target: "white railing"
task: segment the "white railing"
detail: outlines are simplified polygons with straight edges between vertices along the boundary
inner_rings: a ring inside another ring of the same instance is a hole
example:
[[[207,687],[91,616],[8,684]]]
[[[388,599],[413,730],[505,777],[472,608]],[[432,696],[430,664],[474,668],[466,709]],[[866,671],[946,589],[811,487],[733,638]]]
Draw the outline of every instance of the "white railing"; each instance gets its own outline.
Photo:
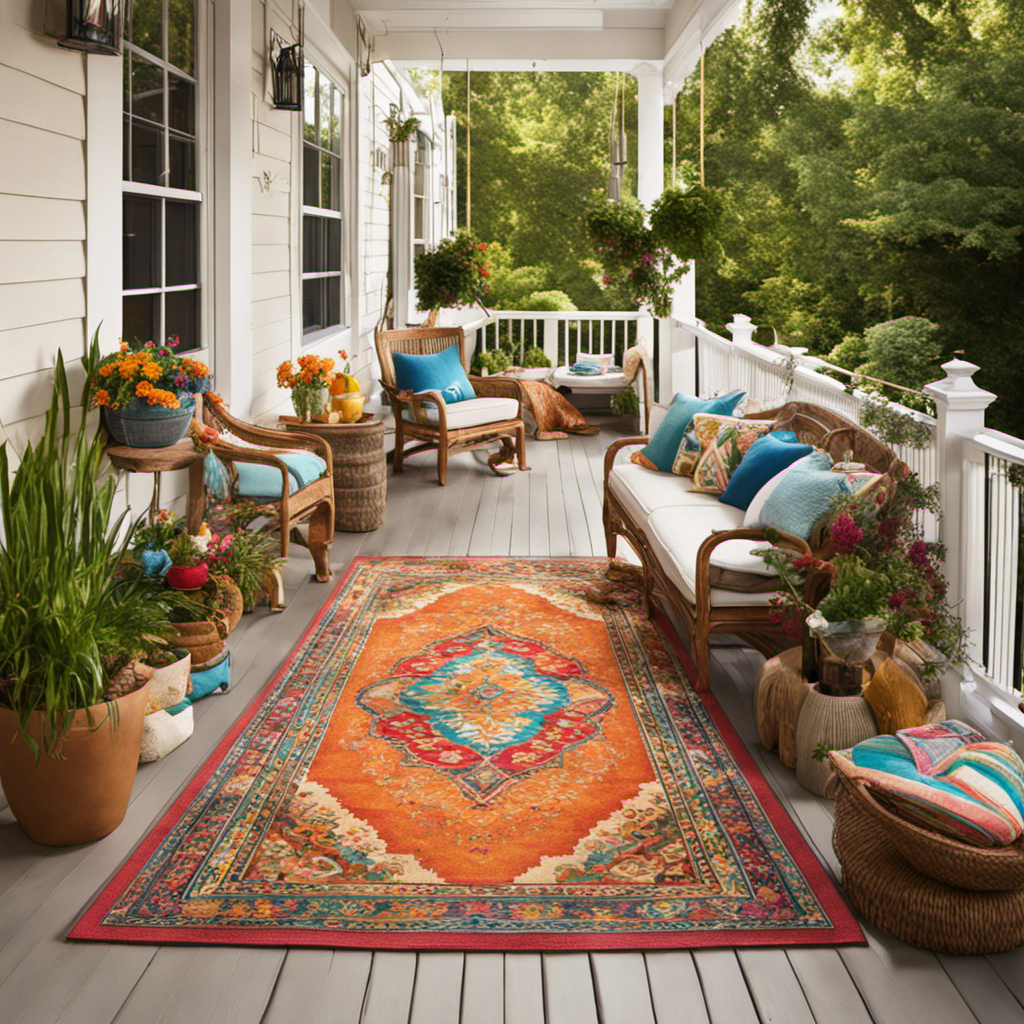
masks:
[[[553,366],[571,365],[579,352],[611,355],[616,362],[620,362],[625,349],[637,344],[645,344],[653,354],[654,340],[654,324],[649,314],[633,311],[593,311],[549,312],[494,310],[490,318],[466,325],[469,352],[494,350],[502,346],[512,350],[514,360],[522,363],[526,349],[534,346],[543,350]]]
[[[1020,563],[1021,487],[1024,482],[1024,441],[999,432],[986,429],[963,441],[962,517],[960,534],[961,566],[965,599],[961,616],[971,631],[973,660],[983,671],[985,676],[1003,690],[1021,689],[1022,613],[1024,609]]]

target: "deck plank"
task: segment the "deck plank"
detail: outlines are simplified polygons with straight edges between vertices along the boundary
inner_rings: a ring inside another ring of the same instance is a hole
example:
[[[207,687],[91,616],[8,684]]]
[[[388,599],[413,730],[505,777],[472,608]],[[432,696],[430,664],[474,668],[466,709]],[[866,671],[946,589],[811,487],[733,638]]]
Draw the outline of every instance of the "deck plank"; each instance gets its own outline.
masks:
[[[798,979],[783,949],[740,949],[737,954],[740,965],[760,1020],[764,1024],[816,1024]]]
[[[315,1014],[307,1020],[312,1024],[360,1024],[364,1002],[366,998],[374,954],[367,950],[351,951],[338,950],[333,953],[323,990]],[[293,1024],[298,1024],[305,1019],[293,1014],[291,1020]]]
[[[645,958],[653,1006],[657,1024],[710,1024],[698,973],[691,953],[687,951],[660,950],[645,952]]]
[[[793,947],[786,954],[799,981],[814,1018],[817,1024],[871,1024],[871,1017],[854,983],[836,950],[823,948]]]
[[[465,958],[460,1024],[504,1024],[505,1017],[504,996],[504,956],[499,952],[469,952]]]
[[[384,952],[376,951],[373,955],[361,1024],[395,1024],[407,1021],[410,1014],[417,962],[417,954],[408,952]]]
[[[590,958],[599,1016],[602,1024],[656,1024],[646,967],[643,954],[639,952],[622,951],[591,953]]]
[[[418,959],[409,1024],[455,1024],[459,1023],[465,956],[462,952],[420,952]]]
[[[58,1024],[82,1024],[86,1022],[106,1022],[113,1021],[139,979],[146,970],[158,951],[158,946],[103,946],[104,956],[96,969],[58,1016],[49,1017],[41,1006],[33,1019],[36,1024],[53,1020]]]
[[[541,955],[537,953],[523,953],[518,952],[504,954],[504,1024],[542,1024],[545,1020],[544,975]]]
[[[530,518],[532,481],[536,477],[539,481],[540,471],[533,468],[530,472],[517,472],[512,475],[511,516],[508,553],[513,556],[524,556],[530,554]],[[541,494],[542,486],[538,481],[535,493]],[[495,539],[499,538],[496,519]]]
[[[590,961],[585,952],[560,953],[542,953],[546,1020],[554,1024],[598,1024],[599,1019]]]
[[[709,949],[694,952],[694,959],[699,976],[711,1024],[759,1024],[757,1012],[747,986],[735,952],[730,949]]]
[[[955,956],[939,954],[938,959],[961,995],[969,1006],[980,1024],[1020,1024],[1024,1019],[1024,1009],[991,964],[982,956]]]
[[[291,1024],[296,1020],[308,1021],[312,1020],[321,1001],[333,955],[333,951],[295,948],[289,950],[277,978],[272,997],[260,1024]]]

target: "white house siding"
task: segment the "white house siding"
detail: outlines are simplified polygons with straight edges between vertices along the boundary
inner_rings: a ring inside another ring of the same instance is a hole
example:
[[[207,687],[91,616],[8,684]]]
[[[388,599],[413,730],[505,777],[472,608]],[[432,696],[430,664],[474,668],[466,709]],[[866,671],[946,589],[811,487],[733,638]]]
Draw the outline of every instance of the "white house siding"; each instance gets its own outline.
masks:
[[[9,440],[14,462],[26,442],[38,434],[50,396],[51,371],[59,347],[68,361],[81,359],[86,333],[86,151],[86,62],[82,55],[57,48],[53,41],[42,35],[42,5],[29,0],[1,0],[0,5],[0,93],[7,98],[0,113],[0,441]]]
[[[293,24],[290,3],[286,8],[271,0],[254,0],[252,22],[252,301],[252,415],[257,416],[285,408],[288,396],[276,386],[276,368],[282,361],[295,358],[301,336],[301,294],[298,276],[301,268],[299,193],[293,197],[293,180],[296,193],[301,192],[301,159],[299,143],[300,114],[275,109],[266,99],[266,57],[270,28],[289,41],[297,39],[297,26]]]

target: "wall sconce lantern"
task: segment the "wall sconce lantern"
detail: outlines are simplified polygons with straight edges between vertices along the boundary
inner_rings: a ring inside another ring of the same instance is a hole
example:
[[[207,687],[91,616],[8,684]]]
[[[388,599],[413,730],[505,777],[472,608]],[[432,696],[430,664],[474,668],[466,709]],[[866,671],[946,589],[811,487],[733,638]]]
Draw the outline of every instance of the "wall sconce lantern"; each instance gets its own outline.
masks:
[[[278,56],[273,61],[273,104],[276,109],[299,111],[303,110],[303,87],[304,69],[303,50],[301,42],[290,46],[281,46]]]
[[[56,37],[59,46],[89,53],[120,55],[122,51],[122,15],[121,0],[49,0],[46,6],[44,30],[47,34]]]

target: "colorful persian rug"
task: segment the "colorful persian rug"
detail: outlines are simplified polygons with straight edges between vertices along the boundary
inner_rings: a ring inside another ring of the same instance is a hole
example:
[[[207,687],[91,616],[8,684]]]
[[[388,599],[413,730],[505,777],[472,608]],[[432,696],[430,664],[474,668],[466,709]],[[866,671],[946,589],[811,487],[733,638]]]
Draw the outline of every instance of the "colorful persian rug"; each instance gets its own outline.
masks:
[[[76,924],[68,937],[106,941],[425,948],[623,948],[859,942],[863,937],[848,908],[774,797],[713,697],[697,697],[688,682],[689,660],[670,632],[644,618],[636,589],[604,578],[605,561],[574,559],[386,559],[357,559],[292,654],[168,812]]]

